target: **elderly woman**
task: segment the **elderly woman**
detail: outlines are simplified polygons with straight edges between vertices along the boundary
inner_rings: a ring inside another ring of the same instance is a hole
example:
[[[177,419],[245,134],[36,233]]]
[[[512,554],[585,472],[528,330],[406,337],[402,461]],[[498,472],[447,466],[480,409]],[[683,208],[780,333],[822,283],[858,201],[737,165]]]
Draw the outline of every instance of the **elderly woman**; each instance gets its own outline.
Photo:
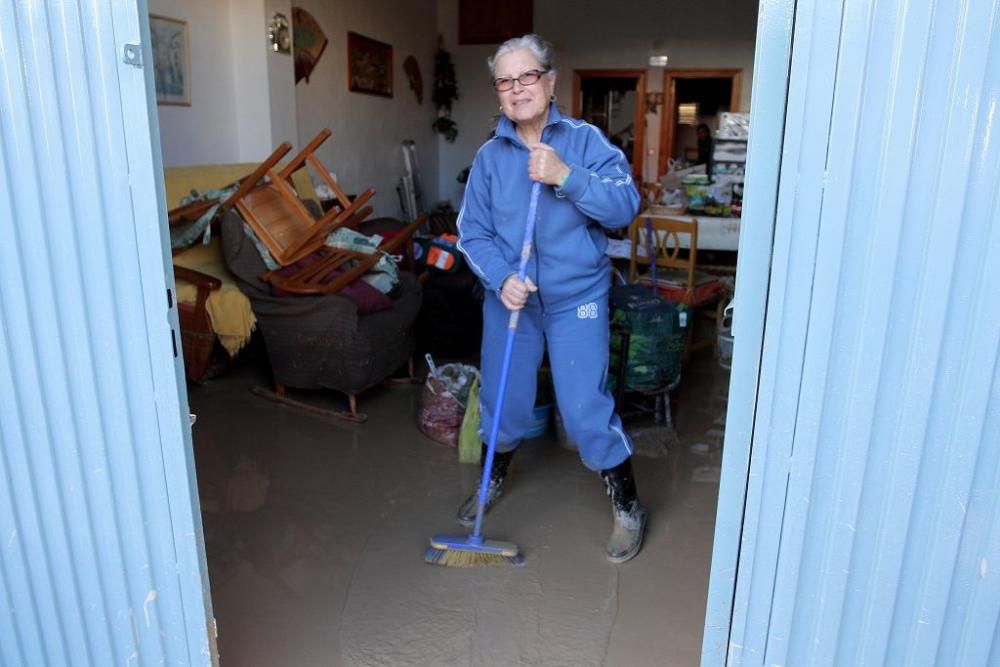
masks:
[[[614,526],[606,554],[612,562],[625,562],[640,550],[646,518],[638,500],[630,460],[633,449],[606,386],[609,346],[608,294],[611,277],[604,230],[627,226],[638,212],[639,198],[626,158],[596,127],[558,112],[553,92],[556,80],[550,45],[533,34],[505,41],[488,62],[502,114],[495,135],[479,149],[471,170],[458,222],[461,250],[486,288],[482,350],[482,425],[492,424],[509,311],[522,310],[516,336],[509,385],[489,486],[487,509],[500,498],[507,469],[521,438],[532,428],[537,373],[546,344],[559,408],[570,438],[577,444],[584,464],[602,476],[613,506]],[[532,182],[542,182],[533,250],[525,281],[518,280],[517,268],[526,222]],[[465,524],[473,522],[478,500],[474,493],[461,507],[458,518]]]

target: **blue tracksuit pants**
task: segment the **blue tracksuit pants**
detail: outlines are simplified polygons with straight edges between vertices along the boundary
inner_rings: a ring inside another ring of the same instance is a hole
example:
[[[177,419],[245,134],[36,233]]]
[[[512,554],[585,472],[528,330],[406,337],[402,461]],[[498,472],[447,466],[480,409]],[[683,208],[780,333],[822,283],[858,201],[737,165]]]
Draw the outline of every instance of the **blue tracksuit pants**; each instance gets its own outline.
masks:
[[[547,346],[558,407],[570,439],[577,444],[583,462],[590,470],[599,471],[615,467],[631,455],[633,447],[614,408],[614,399],[605,387],[609,353],[609,317],[607,296],[555,313],[543,309],[537,296],[533,293],[522,311],[516,333],[510,372],[496,451],[505,452],[515,449],[525,433],[531,430],[536,393],[537,372]],[[482,345],[481,416],[480,436],[485,443],[489,435],[500,377],[509,313],[497,296],[487,291],[485,296],[483,341]]]

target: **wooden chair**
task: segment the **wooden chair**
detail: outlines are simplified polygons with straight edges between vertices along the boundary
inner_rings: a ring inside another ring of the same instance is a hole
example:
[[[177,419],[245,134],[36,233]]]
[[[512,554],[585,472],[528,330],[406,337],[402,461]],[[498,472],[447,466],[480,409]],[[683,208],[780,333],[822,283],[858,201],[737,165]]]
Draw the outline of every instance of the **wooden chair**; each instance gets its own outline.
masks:
[[[713,320],[716,324],[711,338],[697,342],[692,334],[685,351],[685,356],[706,347],[713,348],[717,345],[717,329],[723,303],[724,287],[718,279],[697,271],[698,220],[639,215],[629,227],[631,246],[629,281],[650,285],[669,301],[687,306],[695,315]],[[640,274],[640,265],[647,267],[647,273]],[[690,324],[693,333],[695,324],[693,320]]]
[[[195,285],[197,291],[196,304],[178,303],[178,314],[181,331],[181,339],[186,376],[193,382],[202,382],[211,364],[213,353],[216,348],[216,334],[209,316],[206,304],[211,293],[220,289],[222,283],[219,279],[202,272],[174,265],[175,278],[185,280]]]
[[[341,227],[354,228],[371,213],[372,207],[363,205],[375,194],[371,187],[351,201],[315,155],[315,151],[331,134],[325,128],[280,171],[275,171],[275,165],[290,149],[287,143],[283,144],[248,177],[242,181],[239,189],[224,203],[225,208],[235,207],[281,266],[286,267],[302,262],[304,266],[291,272],[283,270],[268,271],[261,274],[261,278],[284,292],[299,295],[334,294],[359,278],[378,262],[382,252],[392,254],[407,246],[414,232],[426,222],[426,216],[421,216],[380,245],[377,252],[365,253],[324,245],[330,233]],[[315,170],[334,194],[337,203],[317,219],[300,200],[290,181],[291,174],[308,164]]]
[[[370,187],[351,202],[315,155],[315,151],[332,134],[325,128],[283,168],[276,172],[277,163],[292,149],[287,142],[280,145],[255,171],[242,181],[239,189],[222,204],[226,208],[235,207],[269,251],[279,265],[288,266],[320,249],[328,235],[341,226],[352,227],[371,213],[372,209],[364,206],[375,193]],[[291,182],[291,174],[308,165],[313,167],[319,176],[334,193],[339,203],[317,219],[302,203]]]
[[[315,251],[314,261],[288,276],[278,271],[269,271],[261,275],[262,279],[285,292],[301,295],[332,294],[349,285],[362,276],[378,262],[382,253],[395,254],[400,250],[406,251],[414,232],[427,221],[427,215],[422,215],[402,229],[391,238],[378,246],[378,252],[368,254],[335,247],[323,246]],[[339,274],[331,279],[332,274]]]

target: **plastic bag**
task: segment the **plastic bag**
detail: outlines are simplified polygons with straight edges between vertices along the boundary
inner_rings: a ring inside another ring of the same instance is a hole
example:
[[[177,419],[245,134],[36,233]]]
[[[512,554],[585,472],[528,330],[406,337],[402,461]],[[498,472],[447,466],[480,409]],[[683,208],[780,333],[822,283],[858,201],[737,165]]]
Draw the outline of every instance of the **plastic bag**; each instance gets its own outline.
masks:
[[[627,330],[630,335],[626,356],[625,389],[631,391],[652,391],[673,385],[680,379],[681,367],[681,357],[687,338],[687,313],[670,302],[651,293],[649,289],[636,285],[626,285],[613,288],[610,297],[612,309],[611,368],[621,367],[621,330]],[[609,390],[615,392],[618,379],[610,373],[608,379]]]
[[[418,428],[431,439],[445,446],[454,448],[458,446],[459,436],[473,382],[478,381],[479,373],[475,367],[463,364],[454,363],[436,367],[431,364],[431,371],[423,387],[418,415]]]
[[[481,440],[478,433],[480,424],[479,381],[478,375],[474,380],[469,390],[467,405],[459,432],[458,449],[459,463],[479,463],[482,453]]]
[[[674,190],[682,188],[684,178],[693,175],[706,175],[706,165],[701,164],[685,168],[678,168],[674,165],[670,165],[667,173],[661,179],[661,183],[665,191]]]

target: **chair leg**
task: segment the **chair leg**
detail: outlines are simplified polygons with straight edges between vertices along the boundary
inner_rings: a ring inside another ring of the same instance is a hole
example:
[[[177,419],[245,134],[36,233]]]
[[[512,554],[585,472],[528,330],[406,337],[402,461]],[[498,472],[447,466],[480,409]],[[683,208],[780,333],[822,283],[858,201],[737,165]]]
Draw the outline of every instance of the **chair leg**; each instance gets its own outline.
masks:
[[[389,377],[383,382],[388,385],[407,384],[420,384],[421,382],[416,375],[416,367],[415,356],[408,357],[407,366],[407,376],[403,377]]]
[[[728,298],[724,297],[720,298],[716,306],[715,319],[715,337],[713,343],[713,350],[716,360],[720,357],[719,339],[724,319],[724,313]]]
[[[676,430],[672,416],[672,409],[669,392],[665,392],[663,395],[664,402],[662,414],[662,424],[668,427],[676,434]]]
[[[316,416],[331,418],[357,423],[364,423],[367,419],[367,414],[359,413],[357,409],[357,399],[356,394],[348,394],[349,411],[339,411],[318,407],[292,398],[286,395],[286,387],[276,382],[273,390],[258,386],[253,388],[253,393],[272,401],[295,408]]]
[[[664,425],[666,422],[666,417],[664,416],[666,400],[664,394],[660,393],[655,396],[654,413],[654,423],[658,425]]]

